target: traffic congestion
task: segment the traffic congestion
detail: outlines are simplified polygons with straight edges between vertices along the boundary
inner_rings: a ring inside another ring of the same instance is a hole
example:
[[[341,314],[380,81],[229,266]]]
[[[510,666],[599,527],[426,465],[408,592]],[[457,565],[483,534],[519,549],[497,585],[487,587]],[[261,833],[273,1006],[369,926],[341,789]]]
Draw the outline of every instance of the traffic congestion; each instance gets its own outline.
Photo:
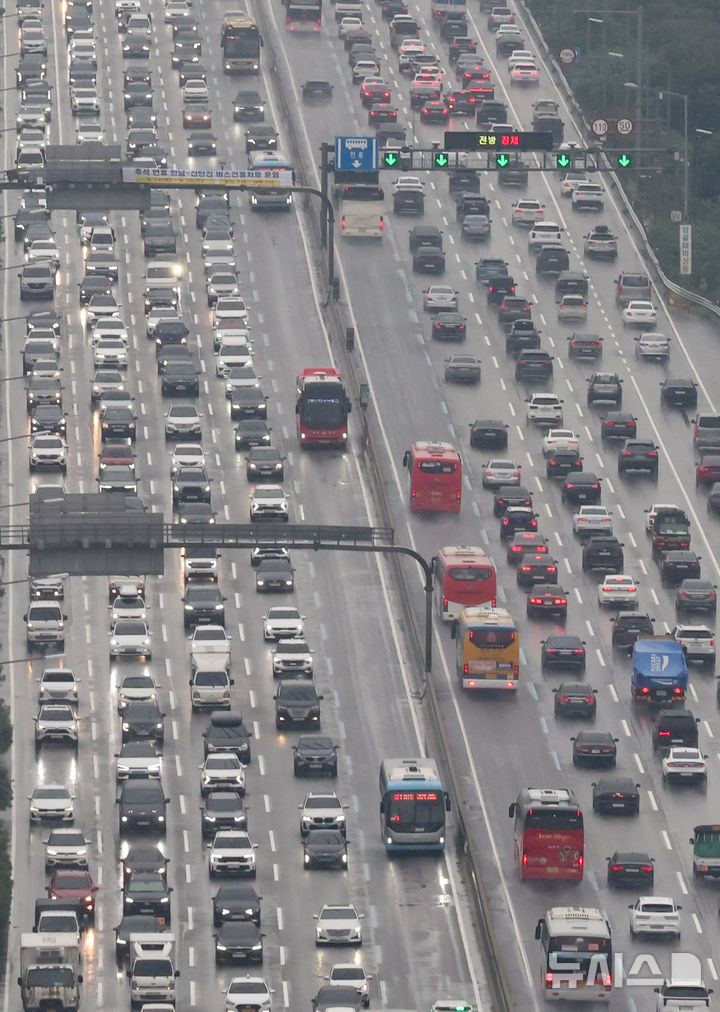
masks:
[[[458,816],[475,852],[505,986],[514,1002],[595,996],[614,1006],[705,1007],[716,974],[707,919],[716,916],[712,864],[720,835],[712,805],[715,686],[715,407],[706,377],[713,335],[710,323],[668,315],[625,226],[610,179],[535,172],[527,155],[506,172],[383,172],[373,201],[338,192],[341,295],[370,393],[370,433],[395,541],[436,559],[433,691],[458,794],[442,764],[402,606],[424,607],[415,569],[399,574],[368,554],[274,550],[166,553],[165,574],[51,579],[23,583],[25,559],[10,555],[7,654],[10,664],[15,733],[14,905],[8,963],[26,1010],[42,995],[43,955],[33,931],[61,936],[64,1005],[249,1008],[313,1007],[491,1008],[470,890],[454,850]],[[22,518],[26,493],[102,492],[190,524],[283,521],[369,525],[382,513],[367,479],[360,431],[325,324],[315,242],[301,197],[286,185],[253,191],[154,189],[146,211],[50,210],[38,178],[46,144],[115,143],[139,173],[168,168],[277,168],[315,185],[319,145],[376,128],[386,150],[442,148],[444,128],[473,129],[488,116],[505,131],[549,126],[571,144],[575,128],[522,11],[502,5],[294,2],[238,15],[177,0],[47,5],[19,1],[17,100],[5,108],[4,159],[28,185],[19,195],[5,190],[4,360],[9,381],[22,357],[22,382],[7,382],[8,523]],[[577,989],[555,965],[580,904],[598,957]],[[532,838],[533,814],[551,808],[565,866]],[[680,975],[667,946],[645,937],[651,920],[698,960]],[[459,564],[481,585],[479,615],[451,576]],[[668,689],[652,681],[657,659],[680,672]],[[692,980],[693,994],[673,991],[677,977]]]

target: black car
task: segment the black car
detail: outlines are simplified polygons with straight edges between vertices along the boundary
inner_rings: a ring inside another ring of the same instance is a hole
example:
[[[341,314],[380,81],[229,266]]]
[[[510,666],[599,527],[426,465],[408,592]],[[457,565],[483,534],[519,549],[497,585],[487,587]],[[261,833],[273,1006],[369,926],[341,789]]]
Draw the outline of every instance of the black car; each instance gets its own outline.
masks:
[[[532,507],[532,494],[528,489],[521,485],[502,485],[495,491],[493,501],[493,513],[495,517],[502,517],[505,513],[508,507]]]
[[[200,810],[201,814],[201,834],[204,839],[214,837],[215,833],[221,830],[247,830],[247,813],[245,809],[243,799],[238,791],[224,790],[218,790],[207,793],[203,799],[204,803]]]
[[[199,624],[208,623],[224,625],[225,617],[224,597],[220,592],[216,584],[190,584],[187,588],[183,597],[184,611],[184,629],[191,629]]]
[[[131,845],[122,861],[123,885],[127,883],[130,876],[136,873],[155,873],[167,877],[167,869],[168,859],[157,846],[145,844]]]
[[[443,251],[434,246],[424,245],[418,248],[413,254],[412,265],[414,273],[438,275],[439,276],[443,274],[445,270],[445,255]]]
[[[119,807],[119,830],[121,835],[130,831],[150,831],[158,832],[162,835],[166,835],[166,807],[169,802],[165,795],[160,781],[151,779],[131,779],[123,784],[117,803]]]
[[[532,307],[528,300],[523,297],[515,295],[509,295],[502,298],[498,307],[498,320],[503,329],[509,330],[515,321],[521,319],[525,319],[529,320],[531,317]]]
[[[480,449],[506,449],[508,444],[508,427],[506,423],[495,419],[480,418],[470,425],[470,447]]]
[[[594,767],[601,766],[615,767],[617,758],[617,743],[619,739],[615,738],[610,732],[581,731],[570,739],[573,743],[573,765],[577,767],[584,766]]]
[[[603,339],[599,334],[581,333],[575,333],[568,338],[568,359],[583,358],[594,360],[602,357],[603,345]]]
[[[654,620],[647,613],[621,612],[612,619],[613,624],[612,643],[613,648],[631,650],[636,640],[648,638],[654,636]]]
[[[175,254],[177,246],[177,234],[171,222],[164,222],[150,223],[146,229],[143,241],[143,252],[146,257],[152,257],[162,254]]]
[[[506,260],[495,257],[484,257],[477,261],[475,265],[475,275],[476,281],[483,283],[488,283],[491,279],[499,277],[507,277],[509,273],[509,266]]]
[[[698,400],[697,395],[697,382],[690,378],[669,378],[660,384],[662,401],[665,405],[685,409],[696,409]]]
[[[161,385],[161,396],[184,396],[195,397],[199,396],[199,375],[195,365],[189,362],[172,362],[167,364],[162,374]]]
[[[446,340],[461,341],[465,339],[466,335],[466,318],[457,312],[445,311],[436,314],[433,320],[431,332],[432,338],[438,340]]]
[[[168,886],[166,878],[158,872],[142,872],[138,871],[131,874],[123,889],[123,915],[134,913],[155,917],[159,924],[171,924],[171,914],[170,895],[173,890]]]
[[[210,503],[202,502],[181,502],[176,506],[177,519],[180,524],[206,524],[215,522],[215,513]]]
[[[85,276],[79,286],[79,301],[81,306],[86,306],[94,296],[99,295],[108,296],[112,295],[112,286],[106,277],[98,274],[90,274]]]
[[[188,156],[195,156],[202,155],[207,156],[215,156],[217,149],[217,144],[215,136],[208,129],[191,132],[188,138]]]
[[[615,851],[613,855],[607,858],[607,886],[629,886],[642,893],[646,892],[651,893],[653,888],[654,880],[654,859],[643,852],[623,852]]]
[[[170,346],[187,345],[187,340],[190,333],[189,329],[180,317],[169,317],[166,319],[162,319],[158,321],[154,328],[153,334],[156,346],[156,358],[160,357],[164,349]]]
[[[284,478],[284,459],[276,448],[264,446],[256,446],[251,448],[249,454],[246,458],[246,474],[249,481],[256,481],[264,479],[269,479],[273,481],[282,482]]]
[[[658,478],[658,447],[650,440],[627,439],[618,454],[618,473],[623,474],[629,471],[648,471],[652,478]]]
[[[531,588],[537,584],[558,584],[558,571],[556,562],[549,554],[528,552],[521,557],[516,573],[517,586],[524,589]]]
[[[690,550],[673,550],[663,553],[660,568],[661,581],[665,585],[677,585],[686,579],[699,579],[701,575],[701,564],[700,557],[694,552]]]
[[[412,255],[416,253],[422,248],[433,248],[442,252],[443,246],[442,232],[436,226],[416,225],[409,233],[409,251]]]
[[[174,505],[183,502],[211,502],[211,481],[204,467],[198,466],[185,465],[179,467],[174,475],[172,489],[172,500]]]
[[[336,829],[312,829],[303,837],[303,864],[306,869],[321,867],[339,867],[343,869],[347,869],[347,843],[344,833]]]
[[[516,358],[526,352],[540,350],[540,338],[541,332],[531,319],[518,319],[513,322],[505,337],[505,350],[509,356]],[[552,366],[549,373],[552,374]]]
[[[541,665],[542,669],[551,668],[573,668],[584,671],[586,660],[585,641],[581,640],[579,636],[571,634],[551,634],[543,641],[541,655]]]
[[[679,614],[690,611],[705,611],[715,616],[717,605],[716,586],[708,580],[694,578],[692,579],[684,579],[677,588],[675,599],[676,612]]]
[[[202,63],[193,61],[192,59],[183,59],[181,58],[176,69],[178,70],[180,87],[183,87],[190,80],[199,80],[207,82],[207,71],[205,67]]]
[[[242,882],[234,882],[221,885],[212,900],[213,918],[213,923],[216,928],[228,922],[250,922],[259,928],[261,923],[261,909],[260,900],[253,886]]]
[[[567,594],[562,588],[556,585],[541,584],[534,587],[528,596],[526,604],[526,613],[528,618],[533,617],[556,616],[564,621],[567,616]]]
[[[252,921],[227,921],[221,925],[219,932],[214,935],[215,941],[215,963],[219,965],[227,963],[263,963],[263,937],[258,928]]]
[[[267,397],[259,387],[241,387],[233,390],[230,399],[230,415],[233,420],[245,418],[265,419],[267,415]]]
[[[270,124],[260,124],[252,127],[245,131],[245,140],[246,154],[256,150],[263,151],[273,151],[278,149],[278,131]]]
[[[622,380],[616,373],[604,372],[595,372],[588,378],[587,403],[591,405],[599,401],[603,402],[608,401],[619,407],[622,403],[623,392],[622,387]]]
[[[55,404],[40,404],[33,408],[30,419],[31,423],[31,434],[42,432],[52,433],[65,436],[67,427],[66,418],[61,405]]]
[[[546,478],[567,478],[568,475],[582,471],[583,464],[583,460],[579,452],[576,448],[569,447],[564,449],[558,448],[546,458]]]
[[[320,702],[324,697],[318,694],[314,683],[309,680],[293,680],[280,680],[276,693],[273,697],[275,701],[275,721],[277,730],[295,727],[320,726]]]
[[[501,519],[500,534],[501,540],[505,541],[515,537],[518,532],[537,532],[537,515],[531,507],[523,506],[509,506],[505,511]]]
[[[601,480],[592,472],[581,471],[573,473],[567,477],[564,483],[561,494],[562,501],[566,504],[578,505],[585,504],[598,505],[601,500]]]
[[[601,425],[601,438],[603,442],[613,439],[631,439],[635,438],[637,430],[637,419],[632,415],[627,412],[609,412],[604,418]]]
[[[553,356],[546,352],[538,349],[521,351],[518,355],[515,371],[515,380],[520,381],[542,381],[551,380],[553,373]]]
[[[548,553],[548,546],[544,537],[536,531],[528,531],[522,530],[514,534],[507,548],[507,560],[509,564],[514,565],[518,564],[523,555],[528,552],[539,553]]]
[[[159,375],[163,375],[169,366],[181,363],[186,364],[190,364],[197,368],[193,353],[187,345],[179,344],[178,345],[170,344],[168,345],[162,345],[157,351],[157,371]]]
[[[241,90],[236,95],[233,104],[233,119],[236,121],[253,120],[260,121],[264,121],[265,105],[265,101],[256,90]]]
[[[614,536],[597,535],[590,537],[584,545],[582,557],[582,568],[584,572],[599,570],[604,573],[622,573],[624,568],[624,561],[623,544]]]
[[[596,713],[596,689],[589,688],[581,683],[564,682],[552,690],[555,695],[554,706],[554,712],[555,716],[579,717],[594,718]]]
[[[334,778],[337,774],[337,750],[339,746],[335,744],[328,737],[316,735],[303,735],[293,747],[294,757],[294,776],[310,774],[328,775]]]
[[[633,782],[630,777],[613,775],[604,777],[592,784],[593,788],[593,812],[604,814],[639,814],[640,801],[638,792],[640,785]]]
[[[122,743],[140,739],[160,742],[164,740],[164,714],[155,701],[132,701],[126,706],[122,714]]]
[[[119,925],[115,926],[115,952],[118,963],[123,963],[130,960],[131,953],[130,944],[130,934],[140,935],[147,934],[157,935],[167,929],[159,924],[156,918],[144,915],[131,914],[123,917]]]
[[[256,591],[261,592],[275,591],[280,592],[288,592],[294,590],[294,570],[289,558],[266,558],[256,567]]]
[[[238,713],[227,712],[212,714],[211,723],[203,733],[204,745],[204,755],[220,752],[233,752],[245,765],[249,765],[251,760],[250,732],[243,722],[242,715]]]
[[[341,1009],[345,1012],[360,1012],[364,1008],[368,1008],[370,999],[367,992],[361,994],[357,987],[353,986],[350,980],[347,985],[337,982],[342,979],[349,980],[350,974],[346,978],[341,975],[340,967],[336,966],[333,973],[333,983],[321,987],[318,992],[312,999],[312,1012],[330,1012],[334,1009]]]
[[[234,442],[235,450],[239,452],[255,446],[269,446],[271,439],[271,432],[267,423],[263,418],[240,418],[234,430]]]
[[[136,418],[130,407],[107,407],[101,415],[101,442],[116,439],[129,439],[133,444],[136,440]]]

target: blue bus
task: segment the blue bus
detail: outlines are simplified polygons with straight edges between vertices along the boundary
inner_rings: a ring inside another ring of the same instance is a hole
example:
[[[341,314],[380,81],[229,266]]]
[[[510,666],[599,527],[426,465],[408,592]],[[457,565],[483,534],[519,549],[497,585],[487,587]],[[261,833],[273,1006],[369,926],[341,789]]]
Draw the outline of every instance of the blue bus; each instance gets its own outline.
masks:
[[[446,835],[446,814],[450,809],[450,799],[442,784],[435,761],[429,758],[384,759],[381,764],[379,780],[380,798],[380,825],[382,837],[387,852],[444,851]]]

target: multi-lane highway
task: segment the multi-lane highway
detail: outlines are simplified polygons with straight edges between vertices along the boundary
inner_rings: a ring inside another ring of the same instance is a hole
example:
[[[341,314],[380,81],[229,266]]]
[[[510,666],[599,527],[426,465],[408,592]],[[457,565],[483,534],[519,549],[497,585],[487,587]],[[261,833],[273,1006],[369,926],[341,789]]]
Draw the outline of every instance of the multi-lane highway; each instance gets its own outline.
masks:
[[[443,544],[484,543],[498,566],[503,599],[520,624],[523,660],[518,698],[461,698],[456,688],[447,628],[436,628],[435,683],[462,790],[456,801],[483,851],[490,915],[514,1001],[539,1005],[539,961],[533,936],[536,919],[553,902],[583,903],[608,910],[627,967],[640,948],[627,935],[627,905],[632,896],[605,888],[605,858],[617,848],[647,850],[656,858],[656,892],[673,896],[683,905],[683,946],[702,957],[708,983],[717,978],[711,947],[716,906],[713,890],[692,883],[687,837],[693,824],[716,820],[715,685],[713,675],[693,667],[689,703],[701,719],[701,745],[711,758],[708,792],[664,788],[650,741],[649,717],[630,702],[628,661],[611,650],[609,614],[601,614],[557,487],[546,480],[538,433],[525,424],[525,387],[516,383],[501,329],[474,279],[474,259],[485,254],[507,258],[555,357],[553,388],[565,399],[565,421],[579,433],[586,464],[598,472],[642,600],[660,630],[675,623],[671,592],[661,587],[644,532],[644,507],[655,501],[676,502],[692,516],[693,547],[703,556],[703,574],[718,579],[714,522],[695,489],[691,430],[687,418],[660,407],[658,382],[666,375],[696,375],[702,410],[717,410],[707,376],[715,358],[711,326],[669,317],[657,297],[659,327],[674,339],[669,367],[635,362],[633,341],[614,302],[614,277],[641,264],[610,193],[601,220],[617,231],[620,253],[616,264],[583,263],[582,237],[596,217],[574,213],[559,195],[559,177],[532,173],[526,191],[503,190],[490,175],[481,184],[492,205],[493,238],[481,249],[462,244],[443,174],[427,175],[425,223],[442,227],[449,261],[444,281],[457,287],[469,327],[465,349],[483,359],[480,388],[448,387],[443,381],[443,358],[456,348],[432,343],[421,299],[428,280],[412,275],[406,236],[414,221],[387,214],[383,243],[342,242],[339,255],[348,313],[371,390],[373,421],[396,537],[429,557]],[[223,554],[219,577],[232,641],[235,702],[253,730],[253,759],[248,774],[249,830],[258,847],[258,893],[263,896],[264,974],[275,989],[274,1007],[305,1008],[331,964],[345,956],[314,949],[312,916],[323,902],[350,899],[367,915],[361,960],[373,977],[373,1005],[419,1008],[441,995],[484,997],[467,904],[453,857],[388,863],[378,835],[376,781],[382,756],[416,751],[426,731],[422,705],[411,696],[416,683],[392,577],[359,555],[295,555],[297,602],[305,615],[323,702],[323,730],[341,744],[337,791],[348,805],[349,872],[303,872],[297,806],[313,784],[292,778],[290,736],[275,733],[269,651],[262,641],[261,618],[269,602],[256,594],[248,559]],[[66,661],[81,679],[79,754],[48,748],[33,759],[33,723],[41,659],[12,667],[15,732],[14,903],[8,981],[14,980],[17,933],[31,926],[33,901],[43,893],[42,830],[28,828],[25,798],[37,782],[67,782],[76,795],[76,821],[94,842],[91,869],[100,887],[95,927],[86,933],[84,1002],[103,1009],[128,1001],[127,982],[115,969],[113,928],[121,916],[120,840],[114,798],[114,754],[119,747],[116,687],[130,663],[109,664],[106,589],[101,579],[68,581]],[[329,361],[315,294],[314,244],[302,214],[250,215],[244,196],[232,200],[238,273],[250,307],[255,366],[268,399],[273,442],[287,454],[286,481],[294,520],[370,523],[377,515],[351,443],[347,453],[299,454],[294,433],[294,379],[299,367]],[[573,769],[569,738],[582,724],[553,717],[551,689],[560,679],[540,672],[540,643],[553,624],[526,621],[524,593],[516,587],[480,477],[485,454],[468,448],[467,424],[480,415],[504,418],[510,426],[509,452],[521,465],[570,598],[567,626],[588,642],[587,684],[598,688],[597,726],[620,737],[618,771],[631,773],[642,786],[639,818],[609,820],[590,814],[591,773]],[[219,1008],[230,970],[214,971],[210,881],[199,827],[201,734],[209,718],[191,714],[179,559],[167,557],[165,576],[147,580],[153,662],[168,721],[162,780],[170,800],[167,835],[174,929],[180,940],[179,1007],[207,1003]],[[604,336],[603,366],[624,378],[624,406],[638,416],[638,431],[661,445],[659,479],[617,477],[614,451],[599,444],[599,408],[586,407],[585,367],[566,358],[567,324],[557,323],[552,282],[536,279],[524,232],[510,227],[510,204],[520,192],[543,200],[548,218],[564,224],[566,245],[591,277],[588,328]],[[368,131],[328,3],[320,36],[286,36],[280,5],[264,8],[263,88],[284,144],[283,103],[292,109],[300,148],[291,152],[312,182],[319,144],[336,136]],[[183,311],[202,370],[199,406],[218,519],[246,520],[249,490],[241,455],[235,453],[226,399],[215,369],[193,195],[172,195],[184,262]],[[128,378],[138,417],[137,469],[143,501],[170,514],[169,457],[153,345],[146,340],[142,302],[144,264],[137,215],[112,215],[122,267],[117,298],[132,341]],[[586,876],[581,886],[520,885],[513,867],[509,803],[528,786],[573,786],[586,812]],[[52,215],[62,259],[56,307],[63,316],[62,359],[70,452],[67,490],[94,491],[100,426],[90,410],[91,353],[76,298],[83,262],[73,213]],[[411,441],[446,438],[462,450],[466,478],[461,516],[409,517],[400,461]],[[197,9],[221,163],[244,164],[242,128],[232,120],[232,99],[241,79],[223,76],[218,44],[220,3]],[[171,31],[159,0],[153,3],[151,70],[160,141],[176,164],[187,161],[180,92],[170,61]],[[113,8],[95,5],[102,124],[108,141],[125,142],[122,59]],[[76,132],[67,97],[67,53],[59,5],[45,8],[54,98],[51,141],[72,144]],[[420,147],[442,139],[441,130],[416,123],[377,5],[368,3],[366,17],[403,123]],[[536,97],[557,97],[545,72],[537,90],[510,92],[483,17],[473,3],[469,24],[519,125],[528,129]],[[30,485],[24,441],[8,442],[8,520],[20,519]],[[7,658],[24,656],[25,587],[10,584]],[[23,384],[8,382],[4,416],[7,436],[20,435],[25,424]],[[317,109],[301,105],[299,84],[319,76],[334,84],[332,104]],[[16,325],[5,325],[4,371],[14,376],[25,333]],[[3,318],[23,317],[14,270],[3,272]],[[425,42],[447,61],[424,2],[413,4]],[[5,229],[4,265],[19,263],[23,250]],[[14,134],[3,134],[4,165],[14,160]],[[9,558],[9,580],[22,580],[24,560]],[[413,603],[423,607],[414,571],[407,571]],[[4,127],[12,126],[16,105],[9,96]],[[629,989],[613,999],[618,1009],[635,997]],[[3,214],[15,213],[15,199],[5,195]],[[3,82],[12,84],[12,61],[5,60]],[[668,948],[652,948],[667,969]]]

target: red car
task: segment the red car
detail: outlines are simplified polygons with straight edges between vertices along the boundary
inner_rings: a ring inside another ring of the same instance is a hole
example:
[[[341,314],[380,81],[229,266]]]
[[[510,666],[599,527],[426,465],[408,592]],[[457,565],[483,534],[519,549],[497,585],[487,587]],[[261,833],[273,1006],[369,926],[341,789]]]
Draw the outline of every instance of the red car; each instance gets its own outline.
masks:
[[[94,884],[91,876],[87,871],[75,870],[62,870],[54,873],[46,890],[51,900],[77,900],[89,918],[94,917],[95,905],[95,897],[98,887]]]
[[[101,471],[108,466],[125,466],[134,471],[135,467],[134,459],[135,459],[133,448],[130,444],[122,444],[108,443],[103,446],[99,455],[99,467]]]

